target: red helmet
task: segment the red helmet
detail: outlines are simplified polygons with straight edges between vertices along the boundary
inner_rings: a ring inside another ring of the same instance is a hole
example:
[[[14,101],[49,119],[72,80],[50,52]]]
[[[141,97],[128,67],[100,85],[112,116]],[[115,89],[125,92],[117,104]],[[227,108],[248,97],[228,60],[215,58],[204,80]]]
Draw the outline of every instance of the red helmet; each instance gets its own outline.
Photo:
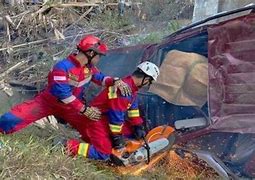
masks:
[[[84,52],[88,52],[86,51],[92,50],[101,55],[105,55],[107,53],[108,49],[107,45],[101,42],[100,38],[97,37],[93,35],[88,35],[86,36],[81,40],[77,46],[78,49]]]

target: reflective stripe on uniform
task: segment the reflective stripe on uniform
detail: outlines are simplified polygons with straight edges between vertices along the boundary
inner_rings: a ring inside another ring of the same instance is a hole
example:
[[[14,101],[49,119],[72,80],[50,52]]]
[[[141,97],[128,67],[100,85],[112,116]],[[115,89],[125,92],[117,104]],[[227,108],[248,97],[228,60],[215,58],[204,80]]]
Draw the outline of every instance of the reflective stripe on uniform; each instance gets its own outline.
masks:
[[[117,125],[109,124],[111,132],[116,133],[121,133],[122,129],[122,125]]]
[[[105,76],[102,82],[102,85],[105,86],[105,83],[107,79],[112,78],[110,76],[106,76],[106,78]]]
[[[128,113],[128,117],[130,118],[135,117],[139,117],[140,116],[139,111],[138,109],[134,110],[129,110]]]
[[[79,82],[75,81],[76,80],[69,79],[68,83],[71,85],[75,87],[80,87],[90,82],[90,81],[92,77],[93,76],[90,76],[85,79]]]
[[[66,81],[67,80],[66,76],[53,76],[53,80],[58,81]]]
[[[116,89],[112,86],[111,86],[107,89],[109,90],[108,95],[108,99],[112,99],[117,98],[117,93]]]
[[[78,151],[78,155],[83,155],[81,156],[87,157],[88,155],[89,144],[87,143],[80,143],[79,146]]]
[[[74,95],[72,95],[67,98],[60,100],[66,104],[73,102],[76,98]]]

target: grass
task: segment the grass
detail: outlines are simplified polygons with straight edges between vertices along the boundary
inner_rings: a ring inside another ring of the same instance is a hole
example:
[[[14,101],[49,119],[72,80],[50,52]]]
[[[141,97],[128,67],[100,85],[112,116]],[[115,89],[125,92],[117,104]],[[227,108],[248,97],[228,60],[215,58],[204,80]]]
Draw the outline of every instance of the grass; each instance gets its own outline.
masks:
[[[215,179],[212,171],[196,166],[187,160],[187,162],[180,159],[175,159],[171,158],[159,163],[159,165],[145,172],[139,176],[127,175],[123,175],[116,173],[115,169],[107,166],[107,165],[101,162],[92,161],[82,158],[73,158],[66,155],[63,147],[52,146],[52,139],[62,133],[51,129],[40,129],[34,126],[32,126],[21,132],[8,136],[0,135],[0,141],[2,141],[4,146],[0,151],[0,179],[129,179],[187,179]],[[122,32],[125,28],[133,25],[132,18],[129,16],[119,17],[117,12],[106,11],[105,13],[91,18],[90,25],[102,29],[113,31]],[[160,31],[146,31],[143,35],[135,36],[136,41],[133,44],[144,43],[153,43],[158,42],[166,35],[177,30],[181,26],[178,21],[172,20],[164,27],[158,28],[162,26],[153,25]],[[64,57],[66,56],[68,51],[64,51],[63,52],[65,45],[58,45],[48,48],[49,52],[42,49],[28,50],[34,53],[43,64],[34,70],[38,72],[38,77],[40,77],[39,71],[47,73],[53,62],[52,59],[55,52],[63,51],[59,56]],[[153,0],[152,6],[148,9],[152,11],[149,15],[158,21],[162,19],[154,16],[155,15],[162,15],[162,17],[168,17],[169,13],[168,11],[166,16],[160,11],[154,12],[156,5]],[[6,107],[0,106],[0,114],[6,111]],[[8,101],[8,106],[14,103],[12,101]],[[190,171],[186,172],[188,168]],[[146,24],[149,22],[143,22]]]
[[[4,146],[0,151],[0,179],[84,179],[86,176],[86,179],[115,179],[115,177],[112,173],[107,171],[103,169],[99,169],[94,163],[87,160],[83,158],[73,158],[66,155],[64,151],[63,147],[54,147],[50,144],[54,135],[49,135],[46,130],[42,130],[35,127],[30,127],[22,132],[7,136],[0,136],[0,140],[3,142]]]
[[[55,130],[51,128],[42,129],[35,126],[32,126],[22,131],[11,135],[0,135],[0,140],[3,144],[4,147],[0,149],[0,179],[105,179],[128,179],[126,180],[135,179],[182,179],[215,179],[215,173],[211,170],[206,169],[197,165],[192,164],[192,162],[188,160],[182,160],[175,156],[170,156],[163,160],[156,166],[145,172],[139,176],[125,175],[118,174],[115,168],[107,166],[107,164],[82,158],[73,158],[68,156],[62,146],[52,146],[52,141],[54,137],[63,135],[59,130]]]

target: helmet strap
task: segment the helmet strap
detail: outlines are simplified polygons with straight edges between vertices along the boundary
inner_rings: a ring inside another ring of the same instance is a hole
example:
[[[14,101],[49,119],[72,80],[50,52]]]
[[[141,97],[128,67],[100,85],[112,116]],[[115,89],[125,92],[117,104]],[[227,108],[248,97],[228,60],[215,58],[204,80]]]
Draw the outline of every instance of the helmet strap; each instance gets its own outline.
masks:
[[[87,57],[88,61],[86,65],[89,65],[90,66],[93,58],[98,54],[94,51],[93,50],[94,54],[92,56],[88,55],[87,52],[91,52],[91,50],[88,51],[84,52],[83,52],[86,57]]]
[[[141,88],[146,85],[144,82],[146,77],[148,76],[144,75],[141,83],[138,87],[139,88]]]
[[[144,83],[146,77],[149,77],[150,78],[149,82],[149,87],[151,85],[153,80],[150,76],[146,75],[145,76],[144,74],[143,79],[141,83],[138,87],[138,88],[142,88],[144,86],[148,84],[148,83]]]

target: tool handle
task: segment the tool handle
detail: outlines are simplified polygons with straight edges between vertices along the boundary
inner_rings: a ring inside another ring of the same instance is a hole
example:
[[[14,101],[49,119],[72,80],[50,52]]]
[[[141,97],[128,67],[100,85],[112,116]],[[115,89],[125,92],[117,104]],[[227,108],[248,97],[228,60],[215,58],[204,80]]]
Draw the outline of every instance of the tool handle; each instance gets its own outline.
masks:
[[[147,151],[147,164],[151,163],[150,162],[150,148],[146,139],[145,140],[145,136],[142,137],[142,138],[145,144],[145,146],[144,146]]]

